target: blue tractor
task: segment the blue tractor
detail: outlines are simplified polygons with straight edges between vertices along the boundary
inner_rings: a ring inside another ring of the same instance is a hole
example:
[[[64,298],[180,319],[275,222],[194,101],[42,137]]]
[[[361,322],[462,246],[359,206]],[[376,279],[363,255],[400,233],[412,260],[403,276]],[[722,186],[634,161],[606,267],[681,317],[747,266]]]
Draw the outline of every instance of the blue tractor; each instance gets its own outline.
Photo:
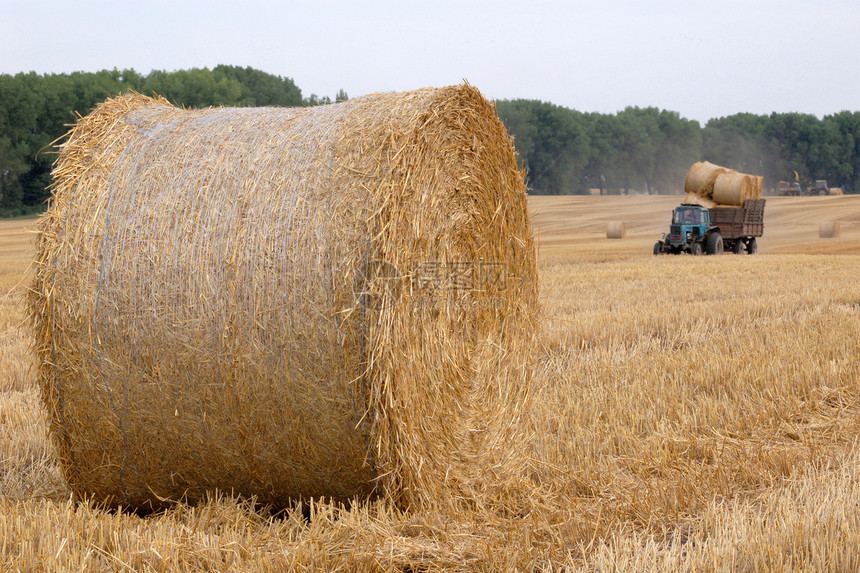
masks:
[[[663,235],[663,239],[655,244],[654,254],[670,253],[675,254],[686,252],[696,255],[700,255],[704,252],[711,254],[721,254],[723,250],[723,242],[718,230],[711,227],[709,210],[704,207],[692,205],[682,205],[675,208],[669,233]]]
[[[695,255],[707,254],[714,255],[723,253],[725,249],[737,254],[755,254],[759,251],[756,238],[762,236],[765,199],[746,200],[743,207],[723,207],[708,208],[696,205],[681,205],[675,208],[669,233],[654,245],[654,254],[679,254],[685,252]]]

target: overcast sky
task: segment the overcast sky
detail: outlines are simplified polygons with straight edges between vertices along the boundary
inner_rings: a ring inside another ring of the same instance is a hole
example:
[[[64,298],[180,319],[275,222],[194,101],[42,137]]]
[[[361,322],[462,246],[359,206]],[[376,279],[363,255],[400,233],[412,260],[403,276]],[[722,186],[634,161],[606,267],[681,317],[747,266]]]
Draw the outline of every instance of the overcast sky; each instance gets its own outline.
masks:
[[[382,1],[140,0],[0,0],[0,73],[36,72],[47,73],[132,68],[144,74],[154,69],[173,70],[224,64],[248,66],[293,79],[306,97],[312,93],[333,97],[341,87],[352,97],[368,93],[459,83],[465,78],[492,99],[535,98],[583,111],[613,113],[628,106],[657,106],[700,121],[741,112],[763,113],[797,111],[821,116],[847,109],[860,112],[860,4],[857,0],[779,1],[614,0],[569,2],[490,0]]]

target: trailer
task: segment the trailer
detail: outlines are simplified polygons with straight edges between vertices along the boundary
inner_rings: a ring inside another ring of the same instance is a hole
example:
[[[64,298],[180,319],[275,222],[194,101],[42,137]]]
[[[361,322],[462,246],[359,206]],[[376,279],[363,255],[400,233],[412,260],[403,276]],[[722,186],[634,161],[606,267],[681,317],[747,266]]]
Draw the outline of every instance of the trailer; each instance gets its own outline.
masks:
[[[765,199],[747,199],[742,208],[724,207],[709,208],[711,225],[718,229],[723,241],[724,249],[737,254],[749,253],[754,255],[758,250],[756,238],[762,236],[764,228],[764,215]]]
[[[720,206],[709,208],[696,205],[682,205],[675,208],[669,233],[664,235],[654,246],[654,254],[679,254],[684,252],[699,255],[703,254],[716,255],[728,250],[736,254],[754,254],[758,252],[757,237],[762,236],[764,228],[764,215],[765,199],[747,199],[742,207],[732,207]]]

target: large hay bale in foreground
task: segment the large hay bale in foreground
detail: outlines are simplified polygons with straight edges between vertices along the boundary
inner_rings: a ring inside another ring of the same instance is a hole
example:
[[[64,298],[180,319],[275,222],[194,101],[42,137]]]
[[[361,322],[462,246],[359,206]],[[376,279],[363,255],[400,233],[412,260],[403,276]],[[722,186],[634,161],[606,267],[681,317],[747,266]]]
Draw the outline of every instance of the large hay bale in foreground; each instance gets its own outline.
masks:
[[[612,221],[607,224],[607,229],[606,234],[607,238],[614,239],[622,239],[626,237],[627,228],[626,226],[626,222]]]
[[[820,223],[819,228],[819,238],[838,238],[840,234],[840,223],[837,221],[826,222]]]
[[[510,141],[493,108],[475,88],[465,85],[395,94],[375,94],[333,105],[301,109],[267,108],[184,110],[135,94],[108,100],[74,126],[54,168],[54,198],[39,226],[36,275],[30,301],[40,362],[39,379],[61,465],[73,492],[115,505],[155,508],[181,498],[195,501],[216,488],[282,507],[293,499],[323,496],[340,499],[383,493],[402,506],[477,497],[522,477],[520,413],[527,399],[529,380],[523,341],[533,331],[537,302],[535,257],[523,179]]]

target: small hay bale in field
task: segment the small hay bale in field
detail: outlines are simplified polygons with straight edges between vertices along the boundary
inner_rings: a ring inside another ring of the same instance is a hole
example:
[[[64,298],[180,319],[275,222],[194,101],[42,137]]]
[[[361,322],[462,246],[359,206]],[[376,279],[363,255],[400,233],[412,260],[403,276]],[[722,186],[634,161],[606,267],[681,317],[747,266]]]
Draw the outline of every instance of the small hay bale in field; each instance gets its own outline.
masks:
[[[701,196],[706,198],[710,198],[713,192],[715,180],[718,175],[728,172],[726,168],[718,166],[706,161],[694,163],[691,167],[686,177],[684,189],[687,194],[692,194]]]
[[[599,188],[589,188],[588,190],[588,194],[592,196],[600,196],[601,194],[601,189]]]
[[[608,223],[607,228],[606,234],[607,238],[612,239],[622,239],[626,237],[627,228],[626,226],[626,222],[620,222],[614,221]]]
[[[839,196],[843,195],[843,189],[838,187],[833,187],[829,189],[829,195],[835,196]]]
[[[838,238],[840,234],[840,223],[837,221],[826,222],[820,223],[819,228],[819,238]]]
[[[754,197],[756,183],[753,181],[754,177],[746,174],[735,172],[729,172],[727,173],[719,174],[715,179],[712,197],[713,201],[719,205],[732,206],[743,206],[746,200]]]
[[[116,505],[157,508],[177,499],[199,500],[213,489],[228,491],[281,507],[296,499],[324,496],[340,500],[383,494],[402,507],[474,499],[523,483],[522,426],[516,423],[530,393],[525,341],[534,330],[537,308],[536,260],[523,180],[510,139],[490,103],[469,85],[372,95],[316,108],[229,108],[185,110],[136,94],[109,99],[73,127],[54,167],[53,199],[39,226],[35,277],[30,302],[40,363],[38,377],[62,468],[74,493]]]

